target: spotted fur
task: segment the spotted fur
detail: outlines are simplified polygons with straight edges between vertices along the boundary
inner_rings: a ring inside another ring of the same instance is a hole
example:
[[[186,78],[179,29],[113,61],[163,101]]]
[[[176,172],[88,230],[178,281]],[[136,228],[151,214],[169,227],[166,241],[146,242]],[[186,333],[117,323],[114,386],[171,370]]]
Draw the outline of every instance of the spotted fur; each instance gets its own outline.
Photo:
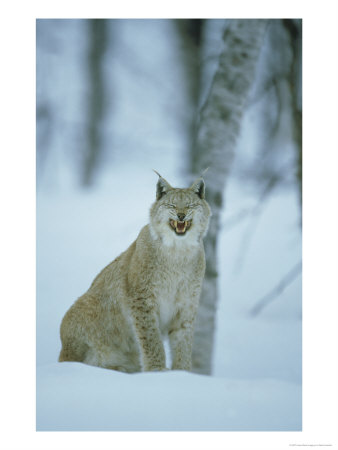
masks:
[[[202,239],[207,231],[210,213],[210,209],[204,197],[204,181],[200,177],[190,188],[182,189],[174,188],[160,176],[157,186],[156,200],[150,210],[150,223],[143,228],[137,238],[128,249],[100,272],[86,293],[77,300],[66,313],[61,324],[61,335],[62,347],[58,361],[79,361],[93,365],[126,372],[166,370],[166,357],[162,339],[169,337],[173,370],[190,370],[194,325],[205,267],[205,259]],[[170,220],[181,222],[176,229],[170,224]],[[191,220],[191,224],[188,228],[182,223]]]

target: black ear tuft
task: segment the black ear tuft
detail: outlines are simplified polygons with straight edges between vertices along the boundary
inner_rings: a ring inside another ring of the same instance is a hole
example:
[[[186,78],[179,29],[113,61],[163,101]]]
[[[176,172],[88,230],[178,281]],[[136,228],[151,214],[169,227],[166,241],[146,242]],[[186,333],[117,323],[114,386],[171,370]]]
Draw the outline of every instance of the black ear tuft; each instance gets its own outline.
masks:
[[[203,178],[198,178],[193,184],[190,189],[191,189],[202,199],[206,198],[205,197],[205,184]]]

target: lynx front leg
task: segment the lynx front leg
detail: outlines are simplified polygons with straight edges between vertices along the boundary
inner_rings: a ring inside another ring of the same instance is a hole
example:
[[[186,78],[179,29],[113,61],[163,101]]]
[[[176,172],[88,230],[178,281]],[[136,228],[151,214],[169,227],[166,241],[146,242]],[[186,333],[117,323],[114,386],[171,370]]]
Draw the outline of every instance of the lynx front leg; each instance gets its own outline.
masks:
[[[131,306],[133,316],[134,326],[137,339],[139,344],[143,365],[143,371],[156,371],[165,370],[165,353],[163,344],[161,339],[161,335],[155,310],[153,306],[148,304],[147,300],[141,299],[136,299]]]
[[[189,318],[182,317],[177,319],[172,325],[169,331],[169,335],[170,345],[172,357],[172,370],[191,370],[192,360],[192,350],[194,326],[195,313],[194,316]]]

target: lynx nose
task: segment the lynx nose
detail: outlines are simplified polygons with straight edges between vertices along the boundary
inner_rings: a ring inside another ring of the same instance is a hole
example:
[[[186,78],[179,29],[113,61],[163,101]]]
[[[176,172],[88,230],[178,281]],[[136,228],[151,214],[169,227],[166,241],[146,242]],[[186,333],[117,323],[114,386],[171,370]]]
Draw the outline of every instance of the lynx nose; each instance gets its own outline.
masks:
[[[177,217],[178,217],[180,221],[183,221],[185,217],[185,214],[183,213],[177,213]]]

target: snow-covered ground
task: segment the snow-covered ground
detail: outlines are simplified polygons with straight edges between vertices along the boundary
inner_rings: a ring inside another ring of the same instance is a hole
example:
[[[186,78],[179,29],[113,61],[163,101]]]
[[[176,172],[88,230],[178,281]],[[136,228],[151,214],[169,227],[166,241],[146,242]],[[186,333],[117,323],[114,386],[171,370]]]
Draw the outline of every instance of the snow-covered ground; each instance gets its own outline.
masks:
[[[148,210],[155,197],[156,176],[150,169],[157,169],[172,185],[185,186],[189,181],[184,175],[184,150],[186,143],[181,127],[181,118],[173,112],[179,110],[182,97],[168,94],[179,89],[180,72],[170,42],[170,26],[155,21],[150,25],[139,21],[131,27],[128,23],[118,35],[119,48],[123,55],[127,55],[128,41],[136,45],[132,58],[117,59],[112,75],[117,86],[114,107],[112,154],[97,185],[89,190],[81,190],[70,183],[63,138],[59,135],[53,145],[54,151],[38,184],[37,211],[37,430],[151,430],[296,431],[302,429],[301,308],[301,277],[297,278],[288,288],[256,317],[250,315],[251,308],[267,292],[302,258],[297,197],[293,191],[277,191],[269,197],[258,219],[254,221],[248,218],[232,228],[227,227],[228,221],[243,209],[254,205],[257,199],[233,179],[229,180],[226,192],[226,207],[222,219],[223,226],[219,242],[219,277],[220,299],[218,310],[213,373],[211,377],[179,372],[124,374],[76,363],[56,363],[60,349],[59,326],[63,315],[76,298],[86,291],[98,272],[131,244],[148,218]],[[143,56],[146,60],[145,67],[156,67],[150,79],[146,75],[135,82],[126,64],[130,61],[138,67]],[[144,50],[154,46],[153,60]],[[111,136],[107,124],[105,130],[108,144]],[[61,179],[61,186],[54,182]]]
[[[37,420],[38,430],[73,431],[252,431],[298,431],[301,427],[301,391],[298,384],[275,379],[248,379],[242,380],[225,377],[208,377],[176,371],[161,373],[145,373],[128,375],[77,363],[55,363],[40,367],[37,374]]]

